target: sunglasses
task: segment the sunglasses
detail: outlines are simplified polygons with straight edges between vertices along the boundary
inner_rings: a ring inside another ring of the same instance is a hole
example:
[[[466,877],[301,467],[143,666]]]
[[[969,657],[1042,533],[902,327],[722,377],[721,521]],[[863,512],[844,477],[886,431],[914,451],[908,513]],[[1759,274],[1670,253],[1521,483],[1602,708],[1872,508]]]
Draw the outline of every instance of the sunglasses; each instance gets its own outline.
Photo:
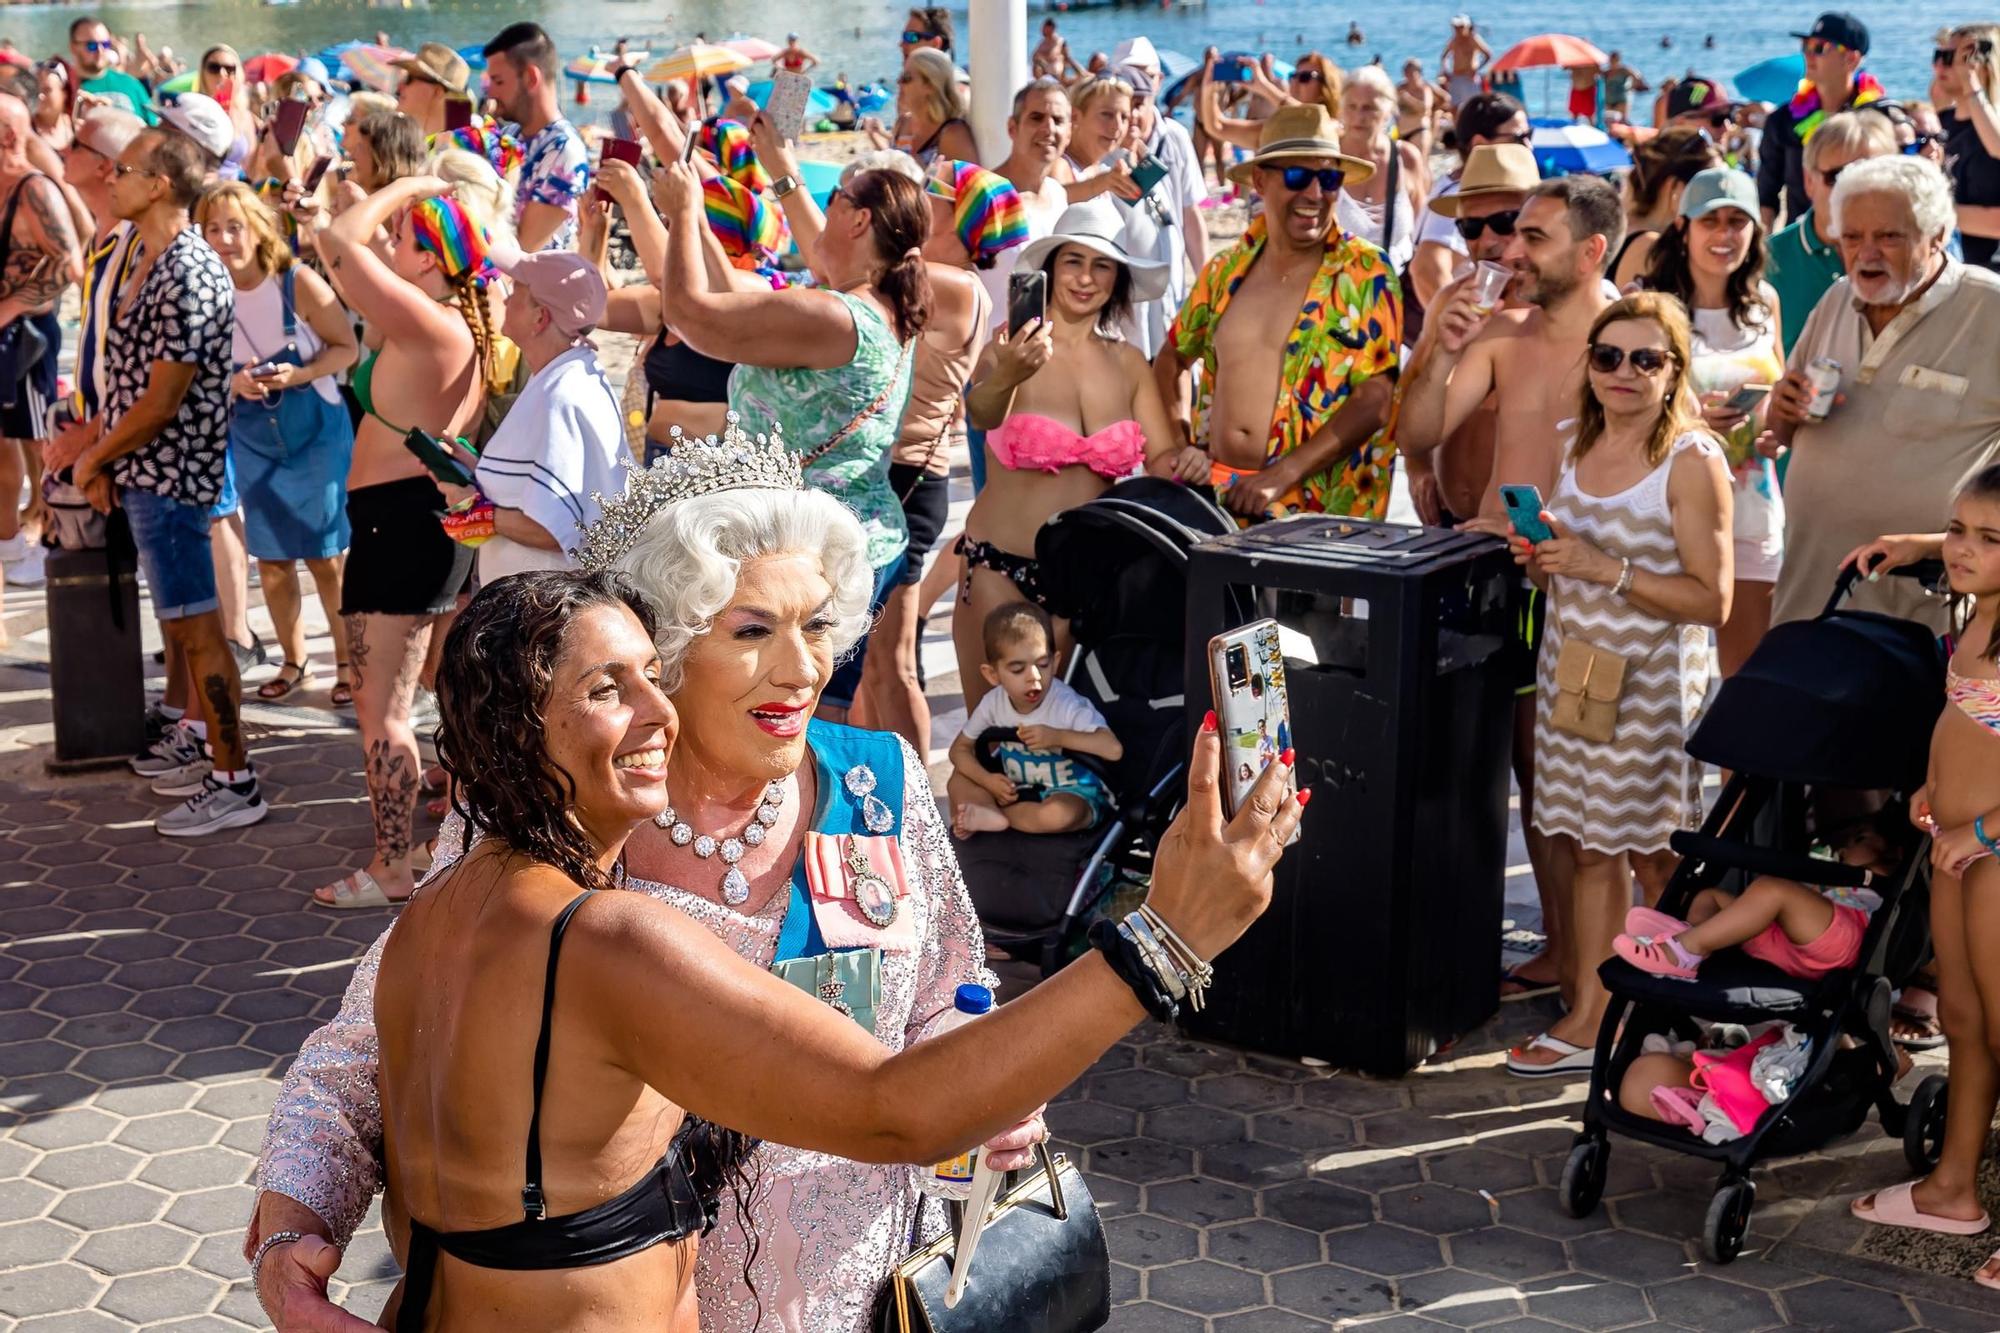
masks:
[[[1324,82],[1324,75],[1321,71],[1314,69],[1301,69],[1294,72],[1290,77],[1290,82],[1312,82],[1317,83]]]
[[[1305,190],[1316,179],[1324,193],[1331,194],[1339,189],[1344,178],[1342,171],[1335,168],[1316,169],[1299,166],[1286,166],[1281,172],[1284,185],[1287,190],[1296,192]]]
[[[828,194],[827,205],[829,209],[837,201],[845,202],[851,206],[857,206],[852,195],[843,188],[837,186]]]
[[[1926,148],[1935,144],[1941,144],[1945,142],[1945,136],[1939,133],[1919,131],[1912,142],[1901,150],[1904,156],[1913,156],[1919,154]]]
[[[211,61],[205,64],[206,73],[217,76],[235,76],[239,71],[239,65],[225,64],[221,62]]]
[[[1803,47],[1805,54],[1812,56],[1818,56],[1837,51],[1843,51],[1847,49],[1836,43],[1822,39],[1809,39],[1804,42]]]
[[[1519,209],[1495,213],[1480,217],[1461,217],[1454,220],[1454,225],[1459,235],[1468,242],[1476,241],[1490,228],[1496,236],[1506,237],[1514,235]]]
[[[1485,142],[1496,144],[1508,143],[1526,146],[1532,144],[1532,130],[1509,134],[1497,134],[1486,138]]]
[[[1628,353],[1624,348],[1596,342],[1589,349],[1589,365],[1593,371],[1607,375],[1615,372],[1629,359],[1635,372],[1647,376],[1659,375],[1673,360],[1672,353],[1654,348],[1639,348]]]
[[[114,49],[114,44],[109,41],[92,41],[83,41],[81,45],[84,50],[95,53],[109,51]]]
[[[1956,57],[1956,50],[1949,48],[1941,48],[1933,50],[1932,62],[1935,67],[1953,67]]]
[[[115,177],[121,179],[134,174],[145,176],[151,176],[156,174],[146,169],[132,166],[119,162],[113,162]]]
[[[901,33],[901,42],[906,45],[914,45],[925,41],[934,39],[934,34],[912,30],[906,30]]]

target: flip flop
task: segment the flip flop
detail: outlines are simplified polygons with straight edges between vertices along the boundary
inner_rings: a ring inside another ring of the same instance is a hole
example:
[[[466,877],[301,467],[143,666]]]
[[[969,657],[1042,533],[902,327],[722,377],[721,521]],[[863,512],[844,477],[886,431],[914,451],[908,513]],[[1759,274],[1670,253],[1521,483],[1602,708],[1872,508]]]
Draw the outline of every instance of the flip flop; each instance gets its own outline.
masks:
[[[1935,1049],[1947,1042],[1938,1017],[1938,996],[1930,988],[1919,985],[1912,985],[1905,988],[1892,1009],[1892,1018],[1908,1026],[1924,1028],[1924,1035],[1912,1037],[1892,1037],[1896,1044],[1906,1049],[1919,1051]]]
[[[1947,1235],[1970,1236],[1987,1231],[1991,1220],[1984,1211],[1977,1220],[1963,1220],[1921,1213],[1914,1204],[1912,1194],[1914,1182],[1906,1182],[1872,1193],[1873,1203],[1864,1209],[1864,1202],[1872,1196],[1866,1195],[1856,1199],[1849,1207],[1853,1215],[1869,1223],[1934,1232]]]
[[[325,887],[331,894],[330,898],[321,898],[319,889],[315,891],[311,900],[314,905],[325,908],[339,910],[400,907],[407,899],[393,899],[385,894],[378,882],[363,868]]]
[[[1540,1078],[1580,1072],[1588,1072],[1592,1066],[1595,1051],[1591,1048],[1575,1045],[1544,1032],[1523,1045],[1510,1050],[1506,1063],[1507,1072],[1525,1078]],[[1520,1055],[1538,1046],[1556,1052],[1560,1058],[1549,1063],[1530,1063],[1519,1060]]]
[[[2000,1251],[1996,1251],[1972,1276],[1972,1281],[1989,1289],[2000,1290],[2000,1271],[1989,1277],[1986,1272],[2000,1265]]]
[[[1559,983],[1554,981],[1543,981],[1521,976],[1519,969],[1509,969],[1502,974],[1500,991],[1502,999],[1517,999],[1528,998],[1548,993],[1559,989]]]

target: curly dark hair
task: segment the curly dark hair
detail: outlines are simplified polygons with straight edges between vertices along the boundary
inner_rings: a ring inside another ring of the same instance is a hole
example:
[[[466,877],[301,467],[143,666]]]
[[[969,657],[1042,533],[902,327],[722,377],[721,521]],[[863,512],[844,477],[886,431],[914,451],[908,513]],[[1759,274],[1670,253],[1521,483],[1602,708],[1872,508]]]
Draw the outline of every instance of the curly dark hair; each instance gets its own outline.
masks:
[[[571,626],[582,613],[599,607],[622,606],[632,611],[651,638],[657,631],[656,613],[649,600],[622,574],[535,570],[497,581],[481,589],[447,635],[436,680],[440,719],[435,737],[439,761],[452,780],[453,802],[465,825],[466,851],[475,830],[503,840],[521,855],[559,870],[585,888],[613,888],[588,839],[567,813],[575,798],[575,780],[547,757],[544,715],[554,670]]]

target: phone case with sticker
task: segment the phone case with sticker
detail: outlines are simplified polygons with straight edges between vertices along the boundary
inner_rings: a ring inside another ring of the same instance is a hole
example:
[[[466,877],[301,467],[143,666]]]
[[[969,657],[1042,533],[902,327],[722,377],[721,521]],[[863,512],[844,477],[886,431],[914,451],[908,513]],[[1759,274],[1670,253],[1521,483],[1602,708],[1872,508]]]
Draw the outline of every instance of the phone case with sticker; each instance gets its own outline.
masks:
[[[778,70],[774,76],[771,93],[765,109],[766,117],[780,138],[795,143],[803,134],[813,88],[810,76],[802,71]]]
[[[1266,618],[1214,637],[1208,644],[1212,690],[1221,738],[1225,811],[1232,816],[1241,807],[1262,771],[1292,746],[1287,676],[1276,621]],[[1296,792],[1296,778],[1287,783],[1288,792]]]

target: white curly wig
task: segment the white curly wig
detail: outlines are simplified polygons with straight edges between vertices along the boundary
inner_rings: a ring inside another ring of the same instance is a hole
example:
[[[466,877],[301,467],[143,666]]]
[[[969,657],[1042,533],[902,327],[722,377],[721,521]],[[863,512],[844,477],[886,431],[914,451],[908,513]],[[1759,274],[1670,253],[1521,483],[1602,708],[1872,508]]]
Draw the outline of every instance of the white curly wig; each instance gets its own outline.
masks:
[[[832,642],[836,659],[846,654],[867,632],[875,575],[868,558],[867,539],[859,520],[843,503],[825,492],[742,489],[705,495],[668,506],[648,522],[619,564],[660,611],[657,641],[662,660],[662,688],[671,695],[681,687],[686,654],[733,599],[742,562],[784,553],[816,553],[831,589]]]

